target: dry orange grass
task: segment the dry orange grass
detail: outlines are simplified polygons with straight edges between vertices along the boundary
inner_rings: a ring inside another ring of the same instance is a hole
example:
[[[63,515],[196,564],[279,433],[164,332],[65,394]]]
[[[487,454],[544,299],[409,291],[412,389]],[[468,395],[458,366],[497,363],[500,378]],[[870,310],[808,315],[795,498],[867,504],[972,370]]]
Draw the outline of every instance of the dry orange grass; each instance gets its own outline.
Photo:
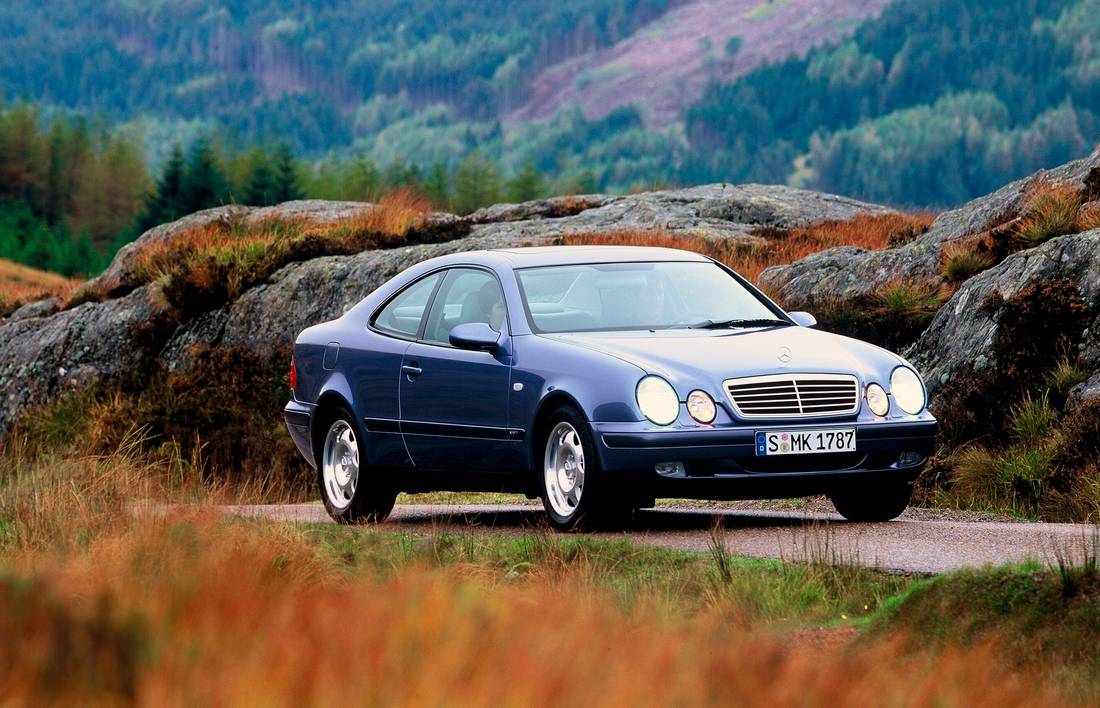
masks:
[[[880,249],[906,241],[926,231],[935,216],[927,213],[909,214],[892,213],[880,215],[861,215],[846,221],[827,221],[815,225],[788,230],[764,229],[756,234],[763,238],[763,244],[751,245],[723,239],[713,239],[700,236],[685,236],[662,230],[638,231],[621,231],[608,233],[570,234],[563,238],[564,244],[591,244],[670,247],[697,252],[726,264],[754,283],[766,268],[793,262],[819,251],[840,246],[854,246],[871,250]]]
[[[1077,231],[1082,232],[1100,228],[1100,202],[1092,202],[1083,206],[1076,216],[1076,223]]]
[[[817,641],[758,629],[751,611],[719,602],[688,613],[657,589],[626,608],[581,564],[512,573],[506,568],[466,563],[438,566],[428,555],[370,573],[357,566],[355,556],[320,550],[315,537],[298,525],[232,521],[205,506],[221,498],[186,477],[186,464],[135,459],[125,445],[114,456],[37,459],[9,441],[0,451],[7,475],[0,483],[0,677],[0,696],[9,704],[297,706],[346,703],[413,705],[740,705],[1044,706],[1066,704],[1037,673],[1020,675],[1006,670],[999,649],[991,645],[921,652],[900,637],[851,642],[851,630],[815,632]],[[134,513],[132,505],[169,493],[203,505],[196,511]]]
[[[390,705],[758,705],[1037,706],[1063,704],[1060,697],[1025,678],[1003,671],[991,646],[920,655],[896,640],[821,649],[812,642],[748,632],[724,614],[709,612],[676,621],[656,619],[645,611],[626,614],[582,579],[508,581],[468,568],[406,567],[386,579],[350,578],[324,559],[290,526],[250,527],[203,516],[179,519],[144,519],[126,530],[94,541],[86,555],[24,564],[24,592],[0,582],[0,624],[6,638],[0,645],[0,693],[14,702],[131,702],[160,705],[328,705],[346,703]]]
[[[33,268],[0,258],[0,312],[12,308],[17,304],[52,296],[64,299],[76,288],[80,281],[57,274]]]
[[[302,218],[274,217],[254,222],[214,222],[188,230],[172,238],[145,246],[137,259],[135,269],[143,278],[151,281],[171,274],[189,262],[209,256],[219,263],[253,262],[270,249],[302,242],[331,241],[333,247],[341,251],[354,246],[353,241],[367,239],[372,246],[378,239],[389,245],[387,239],[397,241],[411,230],[423,225],[430,210],[430,203],[416,192],[408,189],[397,189],[383,194],[377,203],[346,219],[324,221]]]

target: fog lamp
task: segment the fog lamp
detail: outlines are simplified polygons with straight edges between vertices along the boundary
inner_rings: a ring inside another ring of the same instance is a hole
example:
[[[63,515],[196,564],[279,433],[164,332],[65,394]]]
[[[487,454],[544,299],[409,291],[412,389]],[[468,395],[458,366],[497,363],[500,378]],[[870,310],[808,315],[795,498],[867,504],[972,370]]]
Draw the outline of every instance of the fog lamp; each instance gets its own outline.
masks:
[[[686,473],[684,463],[676,461],[678,462],[663,462],[655,464],[655,469],[656,473],[665,476],[684,476]]]
[[[889,409],[889,400],[885,391],[882,386],[876,383],[871,383],[866,388],[866,397],[869,409],[877,416],[882,417],[888,413]]]
[[[925,455],[915,452],[902,452],[898,459],[897,466],[900,467],[911,467],[919,464],[925,460]]]

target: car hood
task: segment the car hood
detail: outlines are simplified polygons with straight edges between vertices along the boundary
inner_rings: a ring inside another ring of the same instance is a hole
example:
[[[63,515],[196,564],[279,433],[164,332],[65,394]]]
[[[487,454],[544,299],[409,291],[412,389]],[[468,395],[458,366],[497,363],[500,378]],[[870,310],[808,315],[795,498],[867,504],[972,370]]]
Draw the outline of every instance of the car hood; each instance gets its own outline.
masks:
[[[583,333],[543,335],[555,340],[595,350],[635,364],[649,373],[663,376],[673,382],[691,386],[718,385],[725,379],[747,376],[785,373],[846,373],[855,375],[862,381],[887,379],[893,368],[903,362],[901,358],[879,347],[847,337],[797,326],[745,330],[677,330]]]

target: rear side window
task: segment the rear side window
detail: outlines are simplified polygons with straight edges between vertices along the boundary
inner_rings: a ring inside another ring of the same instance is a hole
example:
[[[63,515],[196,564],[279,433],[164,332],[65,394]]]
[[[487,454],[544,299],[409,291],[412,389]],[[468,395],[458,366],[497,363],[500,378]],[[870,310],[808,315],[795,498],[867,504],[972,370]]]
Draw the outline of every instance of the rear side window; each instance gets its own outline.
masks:
[[[443,274],[435,273],[408,286],[389,302],[376,316],[373,322],[374,326],[383,331],[403,336],[415,337],[419,331],[420,325],[430,298]]]

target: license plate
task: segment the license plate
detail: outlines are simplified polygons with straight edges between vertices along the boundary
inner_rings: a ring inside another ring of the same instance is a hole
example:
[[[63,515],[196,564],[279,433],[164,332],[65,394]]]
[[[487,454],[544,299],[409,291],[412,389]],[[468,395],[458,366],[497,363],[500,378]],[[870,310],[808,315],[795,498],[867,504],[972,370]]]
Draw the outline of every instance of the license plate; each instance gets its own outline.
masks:
[[[856,442],[855,429],[833,429],[831,430],[768,431],[756,432],[756,456],[845,452],[856,451]]]

